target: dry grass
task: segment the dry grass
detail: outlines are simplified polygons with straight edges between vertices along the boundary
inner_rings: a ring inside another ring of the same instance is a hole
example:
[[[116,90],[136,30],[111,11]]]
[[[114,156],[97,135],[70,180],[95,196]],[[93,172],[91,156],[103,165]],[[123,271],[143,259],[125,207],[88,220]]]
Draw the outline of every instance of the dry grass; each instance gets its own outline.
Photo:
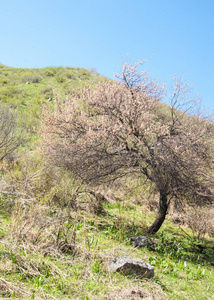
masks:
[[[193,236],[197,238],[198,239],[204,238],[205,236],[212,237],[214,236],[214,208],[212,205],[203,207],[193,207],[186,205],[185,207],[179,210],[173,210],[173,208],[170,212],[170,217],[174,223],[186,226],[191,229]]]
[[[152,294],[145,290],[139,287],[139,288],[132,286],[133,287],[124,288],[115,292],[115,293],[106,297],[106,300],[125,300],[123,299],[132,300],[142,300],[140,299],[149,300],[163,300],[164,294],[163,297],[157,296],[158,292]]]
[[[44,255],[59,255],[59,253],[66,252],[74,256],[77,250],[76,248],[75,221],[70,214],[69,210],[57,208],[52,208],[47,205],[39,203],[28,205],[18,203],[15,207],[11,218],[10,237],[13,242],[22,243],[23,247],[29,251],[34,252],[43,252]]]

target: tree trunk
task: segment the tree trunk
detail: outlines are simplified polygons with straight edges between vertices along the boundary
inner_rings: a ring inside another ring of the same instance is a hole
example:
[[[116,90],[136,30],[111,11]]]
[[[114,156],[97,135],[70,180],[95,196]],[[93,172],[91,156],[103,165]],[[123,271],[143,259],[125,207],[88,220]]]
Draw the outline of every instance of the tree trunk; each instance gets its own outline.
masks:
[[[148,234],[153,234],[157,232],[159,230],[163,223],[165,219],[167,213],[168,207],[167,198],[167,194],[163,192],[160,191],[159,207],[159,211],[157,216],[154,222],[148,229]]]

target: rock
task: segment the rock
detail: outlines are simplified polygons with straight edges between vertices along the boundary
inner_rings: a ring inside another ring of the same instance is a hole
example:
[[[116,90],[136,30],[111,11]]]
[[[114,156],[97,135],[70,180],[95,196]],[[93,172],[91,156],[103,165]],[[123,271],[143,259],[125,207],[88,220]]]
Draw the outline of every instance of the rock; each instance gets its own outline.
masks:
[[[143,278],[150,278],[154,276],[154,268],[141,259],[126,257],[124,257],[120,256],[122,257],[117,257],[109,260],[106,267],[109,272],[122,272],[124,276],[125,275],[130,275],[137,276]]]
[[[159,243],[155,240],[148,240],[147,237],[143,236],[140,236],[136,237],[132,237],[130,238],[131,244],[132,246],[137,247],[143,247],[148,246],[151,250],[155,250],[158,244]]]
[[[132,237],[130,238],[131,242],[131,244],[135,247],[143,247],[148,245],[149,243],[148,239],[144,236],[139,236],[137,237]]]

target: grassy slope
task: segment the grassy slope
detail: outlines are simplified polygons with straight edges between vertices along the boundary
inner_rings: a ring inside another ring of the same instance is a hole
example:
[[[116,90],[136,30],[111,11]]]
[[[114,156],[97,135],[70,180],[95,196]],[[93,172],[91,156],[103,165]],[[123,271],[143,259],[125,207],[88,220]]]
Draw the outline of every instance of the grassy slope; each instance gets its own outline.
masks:
[[[0,257],[0,297],[6,298],[18,297],[24,299],[125,299],[141,290],[147,290],[152,294],[163,299],[212,299],[214,293],[213,250],[213,243],[205,239],[199,242],[192,239],[190,230],[186,228],[187,235],[167,218],[162,231],[154,237],[159,242],[155,250],[147,248],[137,249],[130,246],[129,237],[141,234],[145,225],[151,222],[154,217],[154,213],[149,211],[147,205],[139,195],[141,191],[136,191],[130,199],[120,196],[124,201],[113,201],[103,204],[105,213],[101,214],[93,213],[93,203],[89,202],[89,209],[74,211],[68,207],[61,208],[54,203],[50,202],[52,189],[48,195],[37,191],[30,194],[34,201],[20,204],[23,198],[15,196],[1,194]],[[52,90],[56,90],[61,98],[65,97],[69,92],[71,88],[79,88],[88,83],[95,84],[99,79],[98,75],[82,69],[69,68],[17,69],[0,65],[0,101],[8,104],[17,109],[29,127],[32,138],[36,138],[35,131],[39,124],[39,114],[42,104],[51,105],[54,96]],[[117,255],[136,257],[144,259],[155,267],[155,278],[149,281],[106,272],[104,266],[106,260]],[[19,178],[23,167],[19,165],[19,169],[12,170],[12,177]],[[71,247],[65,248],[59,247],[65,239]],[[60,242],[57,248],[54,242],[57,238]],[[69,198],[72,194],[63,192]],[[33,151],[32,146],[25,152]],[[84,195],[80,200],[85,203]],[[202,246],[203,252],[199,248],[198,243]],[[32,167],[25,172],[31,172]],[[141,200],[133,202],[136,198]]]
[[[105,209],[108,214],[98,215],[80,211],[71,217],[70,232],[67,236],[71,244],[75,246],[77,250],[65,251],[65,253],[51,252],[47,255],[45,246],[38,251],[39,243],[30,243],[30,238],[23,238],[20,244],[15,237],[14,225],[12,223],[12,234],[10,224],[10,219],[3,215],[1,221],[2,232],[0,253],[1,257],[1,263],[0,267],[1,277],[10,285],[1,290],[2,296],[10,296],[15,295],[29,300],[29,296],[42,299],[51,299],[51,295],[57,299],[119,299],[120,291],[126,288],[133,290],[143,289],[160,298],[165,299],[211,299],[214,293],[213,250],[212,243],[204,242],[203,254],[198,252],[197,243],[189,240],[178,227],[174,226],[169,220],[163,225],[163,231],[154,237],[159,243],[155,251],[148,248],[137,249],[130,246],[129,237],[141,233],[143,217],[151,218],[148,213],[145,217],[142,213],[142,205],[137,204],[115,203],[105,204]],[[121,255],[144,259],[155,267],[155,278],[148,281],[130,277],[125,277],[121,274],[109,274],[103,267],[107,259]],[[24,224],[16,219],[16,227],[20,228]],[[29,235],[38,233],[34,230],[26,229]],[[21,292],[16,287],[21,287]],[[4,283],[0,281],[2,288]]]
[[[73,88],[80,88],[88,84],[94,84],[101,78],[96,74],[84,69],[67,67],[66,68],[60,67],[57,68],[49,67],[42,69],[31,69],[11,68],[0,64],[0,100],[1,102],[10,104],[12,107],[17,108],[19,112],[24,113],[31,126],[36,123],[38,118],[37,113],[42,110],[40,105],[52,101],[54,97],[53,93],[55,89],[60,96],[63,97]]]

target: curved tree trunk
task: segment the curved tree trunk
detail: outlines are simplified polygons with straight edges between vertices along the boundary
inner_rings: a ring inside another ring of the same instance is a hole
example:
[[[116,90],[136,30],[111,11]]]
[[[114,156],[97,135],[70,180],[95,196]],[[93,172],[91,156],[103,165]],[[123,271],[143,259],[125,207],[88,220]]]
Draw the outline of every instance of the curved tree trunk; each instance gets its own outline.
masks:
[[[153,234],[157,232],[160,228],[164,221],[167,213],[168,207],[167,198],[167,194],[163,192],[160,192],[159,207],[159,211],[157,216],[154,222],[148,229],[148,234]]]

